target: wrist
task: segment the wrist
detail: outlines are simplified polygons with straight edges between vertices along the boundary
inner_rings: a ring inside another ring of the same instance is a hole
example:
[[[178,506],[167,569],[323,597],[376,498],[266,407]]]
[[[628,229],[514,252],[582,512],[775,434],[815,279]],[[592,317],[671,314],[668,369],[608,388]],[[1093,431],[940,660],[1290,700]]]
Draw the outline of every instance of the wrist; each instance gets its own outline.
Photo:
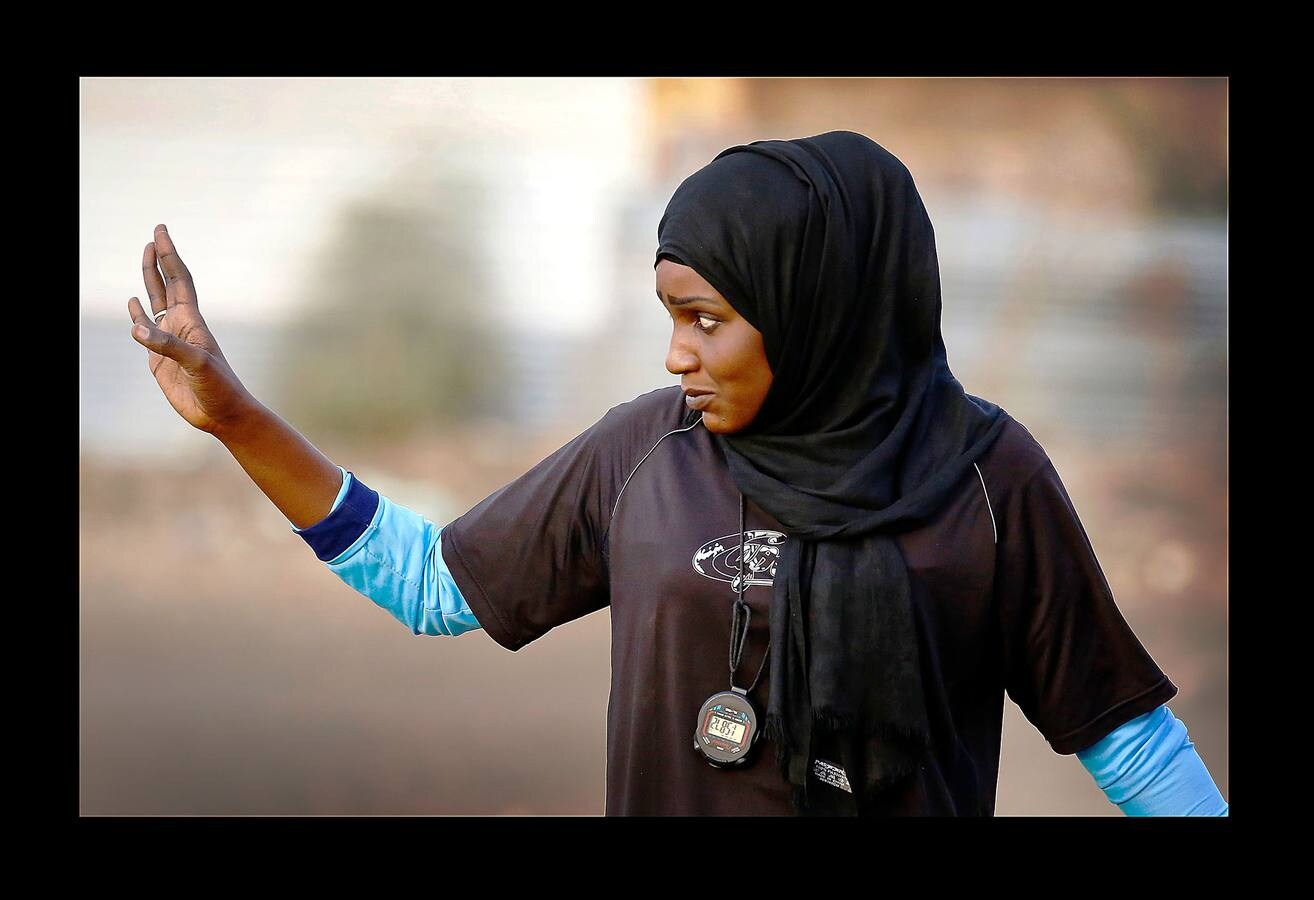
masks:
[[[209,432],[231,451],[235,449],[258,441],[260,435],[267,433],[273,417],[272,411],[248,394],[234,412],[222,420],[216,420]]]

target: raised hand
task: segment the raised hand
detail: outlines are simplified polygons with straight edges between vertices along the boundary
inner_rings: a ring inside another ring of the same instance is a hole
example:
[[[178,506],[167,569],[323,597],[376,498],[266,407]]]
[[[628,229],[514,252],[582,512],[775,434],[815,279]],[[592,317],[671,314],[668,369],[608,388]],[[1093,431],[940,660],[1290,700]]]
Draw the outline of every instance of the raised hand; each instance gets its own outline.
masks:
[[[128,311],[133,322],[132,337],[149,350],[147,365],[171,406],[192,426],[213,435],[238,422],[256,403],[230,367],[199,310],[192,276],[180,257],[164,225],[155,228],[154,241],[145,246],[142,262],[143,277],[152,312],[148,316],[137,297],[128,300]]]

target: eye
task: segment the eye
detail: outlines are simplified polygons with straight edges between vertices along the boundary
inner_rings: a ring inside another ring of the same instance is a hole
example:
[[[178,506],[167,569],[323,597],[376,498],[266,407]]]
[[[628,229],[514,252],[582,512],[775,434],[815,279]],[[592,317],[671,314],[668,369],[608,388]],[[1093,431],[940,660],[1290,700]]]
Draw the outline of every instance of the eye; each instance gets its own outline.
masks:
[[[709,333],[715,329],[720,323],[716,320],[709,317],[703,314],[696,315],[695,328],[705,333]],[[704,320],[712,324],[706,326],[702,324]]]

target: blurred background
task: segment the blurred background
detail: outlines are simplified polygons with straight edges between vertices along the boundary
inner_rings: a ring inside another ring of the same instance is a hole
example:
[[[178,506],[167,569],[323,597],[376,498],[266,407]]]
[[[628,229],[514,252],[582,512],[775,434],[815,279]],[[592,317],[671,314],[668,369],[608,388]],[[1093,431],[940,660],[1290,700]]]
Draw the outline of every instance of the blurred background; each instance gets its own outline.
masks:
[[[522,473],[619,403],[679,380],[663,369],[670,322],[653,291],[657,220],[678,183],[729,145],[843,129],[864,133],[898,156],[913,172],[937,232],[948,362],[967,390],[1002,405],[1042,442],[1066,483],[1126,619],[1181,692],[1171,704],[1227,798],[1227,79],[401,79],[83,78],[80,105],[80,801],[82,814],[599,814],[603,811],[610,626],[604,609],[511,654],[477,631],[455,639],[415,635],[327,570],[216,441],[186,425],[167,405],[129,332],[128,296],[144,297],[139,260],[156,224],[164,221],[195,278],[202,310],[235,369],[254,393],[369,485],[441,525]],[[1006,702],[997,814],[1118,815],[1073,756],[1057,756],[1011,702]],[[512,699],[537,711],[531,736],[486,711]]]

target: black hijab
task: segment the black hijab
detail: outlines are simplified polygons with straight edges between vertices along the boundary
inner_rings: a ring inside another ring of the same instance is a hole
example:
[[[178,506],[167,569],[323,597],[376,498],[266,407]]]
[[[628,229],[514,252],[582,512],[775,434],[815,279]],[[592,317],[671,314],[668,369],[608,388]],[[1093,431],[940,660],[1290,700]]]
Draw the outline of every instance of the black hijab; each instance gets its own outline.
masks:
[[[774,381],[755,420],[741,432],[717,436],[738,489],[782,523],[789,535],[778,560],[770,609],[771,673],[766,728],[799,813],[861,813],[873,811],[877,797],[914,772],[931,743],[906,563],[892,535],[928,521],[1009,419],[1002,408],[966,393],[950,371],[940,330],[941,296],[933,229],[909,171],[895,156],[861,134],[839,131],[796,140],[768,140],[730,147],[679,185],[658,226],[658,255],[693,268],[761,333]],[[853,791],[851,798],[834,789],[809,789],[808,776],[818,756],[842,763]]]

